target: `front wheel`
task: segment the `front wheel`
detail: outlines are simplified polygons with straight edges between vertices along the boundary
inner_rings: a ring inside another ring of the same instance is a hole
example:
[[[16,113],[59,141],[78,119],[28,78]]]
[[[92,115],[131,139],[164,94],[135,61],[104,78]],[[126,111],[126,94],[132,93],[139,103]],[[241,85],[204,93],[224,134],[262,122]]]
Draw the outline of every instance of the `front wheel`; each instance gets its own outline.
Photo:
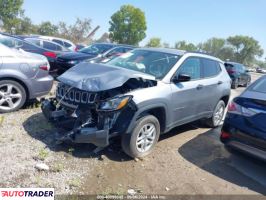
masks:
[[[134,129],[131,134],[123,134],[122,137],[122,147],[125,153],[134,158],[139,157],[143,157],[151,153],[151,152],[158,140],[160,133],[160,125],[158,119],[152,115],[147,115],[137,120],[136,125]]]
[[[222,123],[225,111],[225,105],[224,101],[220,100],[216,106],[213,112],[213,114],[211,118],[207,119],[206,124],[212,128],[214,128],[220,126]]]

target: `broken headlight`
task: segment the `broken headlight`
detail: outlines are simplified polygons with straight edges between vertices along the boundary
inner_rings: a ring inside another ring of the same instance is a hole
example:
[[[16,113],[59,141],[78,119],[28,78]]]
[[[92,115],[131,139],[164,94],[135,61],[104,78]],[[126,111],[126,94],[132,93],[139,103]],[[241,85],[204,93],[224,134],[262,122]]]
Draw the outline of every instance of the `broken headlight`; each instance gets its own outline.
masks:
[[[123,96],[121,97],[115,97],[102,102],[99,105],[98,110],[103,111],[114,111],[119,110],[125,107],[132,98],[132,96]]]

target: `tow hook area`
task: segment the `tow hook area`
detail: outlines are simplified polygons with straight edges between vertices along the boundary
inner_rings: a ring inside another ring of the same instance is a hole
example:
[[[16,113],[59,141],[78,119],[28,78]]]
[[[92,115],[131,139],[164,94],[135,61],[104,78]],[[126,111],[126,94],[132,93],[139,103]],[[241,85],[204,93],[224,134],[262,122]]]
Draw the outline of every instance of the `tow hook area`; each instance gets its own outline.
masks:
[[[56,138],[57,142],[57,143],[61,143],[65,141],[70,141],[76,143],[90,143],[95,145],[99,147],[105,147],[109,145],[109,129],[99,130],[96,128],[79,128],[81,129],[73,130],[72,130],[60,137],[60,136]]]
[[[61,143],[65,141],[71,141],[75,143],[90,143],[95,145],[99,147],[105,147],[109,145],[109,118],[105,118],[104,121],[103,128],[104,129],[100,130],[95,127],[85,127],[81,125],[72,129],[72,130],[63,133],[63,137],[62,134],[57,134],[56,141],[57,139],[57,143]],[[43,100],[41,108],[43,113],[46,118],[55,125],[60,124],[66,123],[70,123],[74,124],[76,118],[71,117],[67,116],[66,111],[62,110],[57,110],[53,99],[49,99],[51,100]]]

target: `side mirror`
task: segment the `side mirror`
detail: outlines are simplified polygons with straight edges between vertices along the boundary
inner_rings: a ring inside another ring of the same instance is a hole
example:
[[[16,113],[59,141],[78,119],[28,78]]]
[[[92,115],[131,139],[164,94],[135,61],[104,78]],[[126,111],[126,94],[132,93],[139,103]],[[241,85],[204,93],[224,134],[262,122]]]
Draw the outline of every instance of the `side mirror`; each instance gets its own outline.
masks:
[[[185,82],[192,80],[191,79],[191,77],[189,75],[185,74],[181,74],[174,76],[173,81],[174,83]]]

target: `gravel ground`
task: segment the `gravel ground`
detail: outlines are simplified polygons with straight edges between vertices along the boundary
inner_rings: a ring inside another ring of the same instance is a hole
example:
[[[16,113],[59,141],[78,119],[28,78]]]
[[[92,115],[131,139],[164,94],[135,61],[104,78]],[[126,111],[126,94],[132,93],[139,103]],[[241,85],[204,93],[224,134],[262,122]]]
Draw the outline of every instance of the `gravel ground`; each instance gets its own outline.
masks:
[[[1,127],[0,138],[0,149],[2,161],[0,163],[0,187],[55,187],[58,194],[70,194],[76,191],[83,181],[84,175],[89,174],[91,169],[97,164],[97,158],[94,158],[87,160],[73,156],[75,153],[75,146],[59,146],[55,144],[53,139],[55,131],[50,124],[46,122],[39,108],[21,110],[15,113],[2,114],[3,120]],[[45,171],[36,169],[35,166],[39,163],[44,163],[49,166],[49,170]]]

